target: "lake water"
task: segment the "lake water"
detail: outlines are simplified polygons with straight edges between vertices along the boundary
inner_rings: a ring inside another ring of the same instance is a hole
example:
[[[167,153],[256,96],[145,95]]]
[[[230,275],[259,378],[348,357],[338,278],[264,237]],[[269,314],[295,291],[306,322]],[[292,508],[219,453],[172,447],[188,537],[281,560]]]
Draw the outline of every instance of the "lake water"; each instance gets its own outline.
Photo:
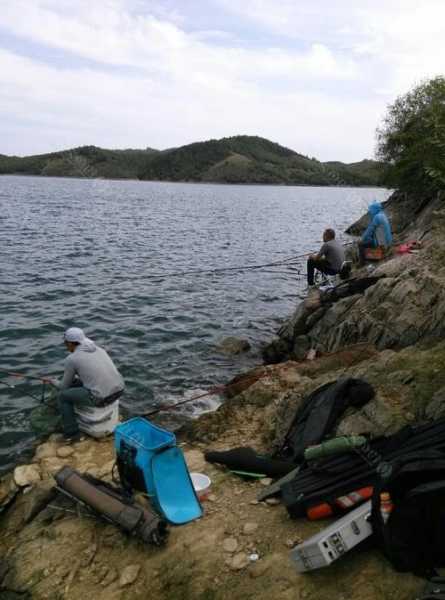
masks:
[[[230,379],[235,374],[261,363],[260,346],[271,338],[281,322],[291,312],[304,286],[304,262],[288,267],[178,274],[184,271],[217,269],[274,262],[320,248],[322,230],[330,225],[340,232],[361,215],[372,199],[385,200],[390,193],[383,189],[182,184],[4,176],[0,178],[0,222],[2,243],[0,313],[0,368],[30,375],[60,377],[66,352],[61,337],[67,326],[81,326],[88,336],[108,350],[126,380],[125,408],[130,414],[143,413],[159,405],[177,402]],[[0,471],[10,467],[36,442],[28,423],[28,413],[37,405],[41,384],[0,375]],[[219,341],[230,335],[248,339],[253,349],[243,357],[225,357],[215,349]],[[209,397],[185,406],[185,412],[194,413],[217,406],[219,398]]]

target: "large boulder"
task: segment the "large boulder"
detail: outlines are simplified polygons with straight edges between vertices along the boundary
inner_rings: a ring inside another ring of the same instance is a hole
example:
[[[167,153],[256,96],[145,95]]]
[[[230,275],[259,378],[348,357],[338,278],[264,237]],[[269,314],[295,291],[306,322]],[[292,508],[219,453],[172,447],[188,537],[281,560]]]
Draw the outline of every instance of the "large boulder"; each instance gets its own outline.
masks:
[[[362,292],[339,298],[330,291],[321,294],[318,308],[306,300],[299,305],[292,316],[280,330],[278,339],[273,341],[262,354],[267,363],[292,359],[302,360],[310,347],[322,353],[336,352],[360,343],[371,343],[379,350],[388,348],[401,349],[421,341],[435,341],[445,336],[445,310],[444,273],[437,269],[434,263],[425,269],[423,255],[397,255],[377,267],[370,278],[366,276],[355,281],[373,283]],[[436,249],[436,244],[432,241],[424,250],[427,256]]]
[[[429,205],[434,205],[437,201],[434,197],[428,196],[421,198],[417,195],[409,195],[404,192],[396,191],[391,196],[386,202],[382,203],[384,210],[388,217],[391,223],[393,233],[399,234],[412,224],[413,216],[417,216]],[[348,228],[345,232],[351,235],[357,236],[361,235],[369,223],[369,215],[366,213]]]
[[[247,340],[230,336],[223,339],[217,346],[218,351],[224,354],[231,355],[235,355],[243,353],[249,351],[251,347],[249,342]]]

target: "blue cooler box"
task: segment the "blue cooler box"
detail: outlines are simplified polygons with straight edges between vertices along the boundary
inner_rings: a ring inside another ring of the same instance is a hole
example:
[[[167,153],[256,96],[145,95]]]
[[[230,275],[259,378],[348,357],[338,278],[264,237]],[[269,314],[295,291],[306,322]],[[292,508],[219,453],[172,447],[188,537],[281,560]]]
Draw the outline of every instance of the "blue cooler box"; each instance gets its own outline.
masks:
[[[196,494],[182,451],[176,447],[176,439],[174,434],[154,425],[142,417],[136,417],[116,427],[115,432],[115,445],[119,474],[122,485],[130,491],[137,490],[147,493],[156,509],[172,524],[179,525],[189,522],[202,516],[202,508]]]
[[[153,497],[155,493],[153,480],[152,461],[154,454],[166,448],[176,446],[176,438],[174,434],[154,425],[142,417],[135,417],[117,426],[114,432],[115,447],[119,472],[122,483],[140,491],[145,492]]]

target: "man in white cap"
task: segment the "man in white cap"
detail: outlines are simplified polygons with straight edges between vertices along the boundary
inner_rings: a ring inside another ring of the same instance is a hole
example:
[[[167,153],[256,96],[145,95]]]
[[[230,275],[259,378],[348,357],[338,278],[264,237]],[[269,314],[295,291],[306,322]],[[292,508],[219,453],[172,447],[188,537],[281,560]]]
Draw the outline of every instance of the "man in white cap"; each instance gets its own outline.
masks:
[[[81,438],[75,412],[74,405],[104,406],[115,401],[122,393],[124,389],[124,381],[111,359],[105,350],[86,337],[82,329],[75,327],[71,327],[64,333],[64,343],[70,354],[66,359],[63,379],[60,386],[59,407],[61,413],[65,438],[69,441],[75,441]]]

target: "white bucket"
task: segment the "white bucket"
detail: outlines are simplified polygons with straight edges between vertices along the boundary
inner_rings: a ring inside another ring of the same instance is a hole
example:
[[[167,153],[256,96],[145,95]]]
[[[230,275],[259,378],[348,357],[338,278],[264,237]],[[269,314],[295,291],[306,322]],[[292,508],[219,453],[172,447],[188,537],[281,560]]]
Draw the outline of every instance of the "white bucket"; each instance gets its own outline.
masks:
[[[103,407],[84,406],[80,407],[75,406],[75,411],[80,430],[85,433],[93,437],[98,438],[104,437],[112,433],[119,422],[119,398],[112,403]]]
[[[203,501],[207,499],[210,493],[211,479],[204,474],[198,473],[190,473],[190,475],[194,489],[200,501]]]

